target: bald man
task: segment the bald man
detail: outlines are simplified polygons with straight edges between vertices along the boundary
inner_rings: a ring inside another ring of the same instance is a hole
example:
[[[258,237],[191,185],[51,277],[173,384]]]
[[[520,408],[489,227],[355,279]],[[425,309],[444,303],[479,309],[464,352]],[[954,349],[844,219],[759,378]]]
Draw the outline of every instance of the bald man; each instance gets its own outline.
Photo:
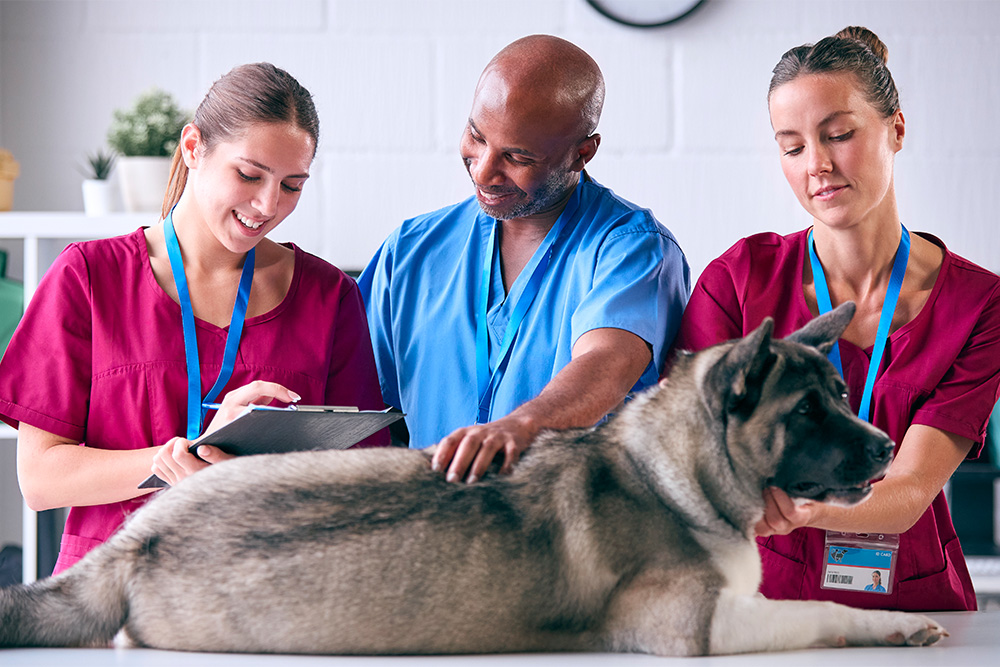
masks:
[[[624,200],[589,177],[584,169],[601,145],[596,130],[604,100],[604,81],[598,65],[576,45],[552,36],[536,35],[513,42],[493,58],[479,79],[460,149],[476,194],[463,202],[407,221],[387,238],[360,278],[385,402],[406,412],[410,448],[438,445],[431,464],[453,481],[480,479],[496,456],[502,454],[501,472],[508,471],[542,428],[592,427],[623,402],[630,392],[655,383],[690,292],[688,264],[674,237],[647,211]]]

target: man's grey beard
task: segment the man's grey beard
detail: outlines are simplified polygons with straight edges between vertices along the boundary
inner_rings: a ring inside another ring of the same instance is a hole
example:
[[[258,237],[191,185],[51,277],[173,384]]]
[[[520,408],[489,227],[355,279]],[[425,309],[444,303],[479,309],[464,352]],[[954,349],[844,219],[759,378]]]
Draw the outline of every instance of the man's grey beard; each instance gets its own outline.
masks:
[[[549,209],[565,195],[568,188],[573,186],[574,182],[572,178],[567,179],[567,174],[575,176],[575,172],[553,172],[535,192],[533,196],[524,199],[507,211],[484,205],[482,201],[478,202],[482,210],[488,215],[499,220],[507,220],[531,216]],[[527,193],[519,189],[515,191],[523,195]]]

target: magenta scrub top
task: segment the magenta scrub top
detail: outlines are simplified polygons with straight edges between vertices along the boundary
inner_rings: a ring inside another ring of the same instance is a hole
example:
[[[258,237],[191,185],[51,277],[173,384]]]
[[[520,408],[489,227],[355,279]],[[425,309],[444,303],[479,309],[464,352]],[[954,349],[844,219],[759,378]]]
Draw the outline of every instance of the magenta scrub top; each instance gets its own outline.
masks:
[[[158,446],[186,432],[186,370],[180,308],[158,285],[151,270],[143,229],[125,236],[70,245],[45,274],[0,364],[0,419],[16,428],[20,421],[91,447],[120,450]],[[246,320],[232,377],[221,394],[257,379],[278,382],[301,395],[303,404],[356,405],[363,409],[383,408],[363,305],[355,281],[328,263],[290,244],[296,256],[292,281],[285,299],[271,311]],[[115,532],[125,517],[143,504],[149,495],[127,501],[70,509],[55,572],[62,571]],[[204,396],[218,375],[228,330],[197,319],[197,333]],[[384,432],[364,444],[389,444]]]
[[[872,422],[899,444],[910,424],[925,424],[975,441],[970,458],[977,457],[984,441],[988,418],[1000,395],[1000,277],[948,251],[937,237],[920,235],[945,250],[943,264],[928,300],[916,318],[890,335],[872,396]],[[975,594],[944,495],[940,492],[918,522],[901,536],[895,582],[891,595],[820,589],[826,531],[810,528],[798,529],[788,535],[757,538],[763,564],[762,593],[769,598],[831,600],[857,607],[914,610],[975,610]],[[696,350],[750,333],[767,315],[775,319],[775,337],[785,337],[812,319],[802,288],[803,265],[807,260],[806,230],[783,237],[769,232],[741,240],[707,267],[697,282],[674,345],[676,349]],[[841,340],[840,351],[852,405],[857,410],[864,387],[871,351]]]

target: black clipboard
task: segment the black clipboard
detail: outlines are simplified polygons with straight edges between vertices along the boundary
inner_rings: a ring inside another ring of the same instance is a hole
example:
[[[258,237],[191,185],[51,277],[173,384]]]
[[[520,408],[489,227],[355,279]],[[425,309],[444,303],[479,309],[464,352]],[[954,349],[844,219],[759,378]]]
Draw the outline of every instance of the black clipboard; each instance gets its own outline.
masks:
[[[352,407],[330,406],[295,406],[276,408],[268,406],[251,406],[242,414],[227,425],[192,442],[189,450],[193,455],[201,444],[212,445],[227,453],[239,456],[259,454],[336,449],[346,449],[403,417],[403,413],[389,409],[381,411],[362,411]],[[155,475],[150,475],[137,488],[166,488],[168,484]]]

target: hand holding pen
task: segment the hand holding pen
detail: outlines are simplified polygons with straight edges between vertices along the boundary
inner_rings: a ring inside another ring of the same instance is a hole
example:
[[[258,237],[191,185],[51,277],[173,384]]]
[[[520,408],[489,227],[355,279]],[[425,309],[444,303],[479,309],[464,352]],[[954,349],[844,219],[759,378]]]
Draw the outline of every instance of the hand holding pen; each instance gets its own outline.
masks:
[[[195,455],[189,452],[191,441],[182,437],[175,437],[159,448],[151,467],[152,473],[172,486],[189,475],[210,465],[234,457],[210,445],[200,445]],[[302,399],[298,394],[277,383],[261,381],[255,381],[227,393],[221,404],[204,404],[202,408],[218,410],[204,434],[214,432],[240,416],[253,405],[258,406],[275,400],[293,405]]]

